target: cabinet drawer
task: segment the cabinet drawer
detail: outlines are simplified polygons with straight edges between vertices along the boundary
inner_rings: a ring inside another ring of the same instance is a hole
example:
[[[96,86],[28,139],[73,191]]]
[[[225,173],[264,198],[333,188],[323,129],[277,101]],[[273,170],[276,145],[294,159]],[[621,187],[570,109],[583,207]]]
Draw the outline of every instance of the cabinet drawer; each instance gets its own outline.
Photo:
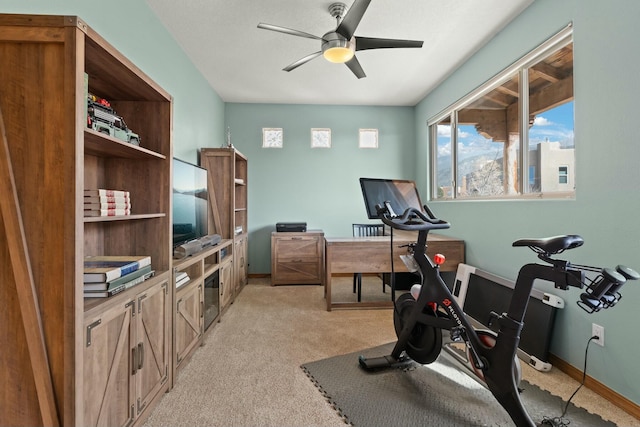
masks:
[[[321,270],[320,263],[316,260],[312,261],[300,261],[280,262],[275,264],[275,272],[273,272],[276,282],[281,283],[321,283]]]
[[[281,238],[276,239],[276,255],[277,259],[289,258],[293,257],[302,258],[317,258],[320,254],[320,250],[319,239],[316,237],[294,237],[285,239]]]

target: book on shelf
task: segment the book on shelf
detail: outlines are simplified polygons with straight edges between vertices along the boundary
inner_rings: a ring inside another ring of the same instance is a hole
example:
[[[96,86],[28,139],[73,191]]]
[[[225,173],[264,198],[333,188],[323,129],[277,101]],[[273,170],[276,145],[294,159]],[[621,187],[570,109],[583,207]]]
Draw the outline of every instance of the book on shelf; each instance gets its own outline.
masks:
[[[131,205],[130,201],[126,200],[125,201],[103,202],[87,202],[86,200],[83,206],[84,210],[96,210],[117,209],[126,209],[131,210]]]
[[[176,288],[178,288],[187,283],[190,281],[190,278],[186,272],[178,272],[176,275]]]
[[[154,275],[155,272],[153,270],[149,270],[144,274],[121,284],[115,288],[101,291],[92,291],[85,289],[84,294],[84,298],[101,298],[110,297],[126,290],[143,282]]]
[[[125,204],[130,203],[130,197],[116,196],[84,196],[83,200],[84,204],[95,203],[106,203]]]
[[[86,256],[84,262],[84,283],[108,282],[113,280],[151,264],[151,256]]]
[[[130,198],[130,192],[122,190],[104,189],[84,189],[84,197],[111,197]]]
[[[100,282],[90,283],[84,283],[84,291],[103,291],[112,290],[124,284],[148,273],[151,271],[151,265],[146,266],[142,267],[137,270],[120,277],[111,281]]]
[[[97,217],[118,216],[125,216],[131,214],[131,210],[129,209],[84,209],[84,217]]]

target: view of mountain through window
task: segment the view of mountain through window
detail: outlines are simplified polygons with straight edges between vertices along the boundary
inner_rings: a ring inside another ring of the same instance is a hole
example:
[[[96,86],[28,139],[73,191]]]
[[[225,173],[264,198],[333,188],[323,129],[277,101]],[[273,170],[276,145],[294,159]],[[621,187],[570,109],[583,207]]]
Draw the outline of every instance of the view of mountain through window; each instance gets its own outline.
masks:
[[[547,46],[540,52],[532,52],[529,59],[516,68],[506,71],[470,95],[450,111],[444,112],[439,120],[429,124],[432,146],[432,199],[458,199],[532,196],[572,197],[575,191],[575,161],[573,81],[573,45],[569,31],[551,47]]]

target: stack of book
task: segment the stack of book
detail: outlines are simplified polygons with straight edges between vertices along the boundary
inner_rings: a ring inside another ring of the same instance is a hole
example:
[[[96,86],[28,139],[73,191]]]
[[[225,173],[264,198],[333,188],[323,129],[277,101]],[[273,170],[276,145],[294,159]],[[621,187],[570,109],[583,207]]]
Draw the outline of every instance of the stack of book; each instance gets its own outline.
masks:
[[[176,275],[176,288],[178,288],[182,286],[190,281],[190,278],[186,272],[182,271],[183,272],[178,272]]]
[[[86,189],[84,192],[84,217],[107,216],[115,216],[130,215],[131,211],[131,203],[129,191],[105,189]]]
[[[108,297],[112,296],[140,283],[153,276],[154,272],[151,268],[151,256],[87,256],[84,262],[84,298]]]

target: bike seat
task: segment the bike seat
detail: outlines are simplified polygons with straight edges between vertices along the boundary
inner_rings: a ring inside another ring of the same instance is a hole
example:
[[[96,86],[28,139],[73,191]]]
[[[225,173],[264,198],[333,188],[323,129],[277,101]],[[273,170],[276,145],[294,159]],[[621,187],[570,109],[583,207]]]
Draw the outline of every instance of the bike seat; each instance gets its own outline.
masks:
[[[530,248],[536,252],[548,254],[550,255],[559,253],[567,249],[575,248],[581,246],[584,242],[583,238],[578,235],[562,235],[545,238],[531,239],[520,239],[512,243],[512,246],[517,247],[525,246]]]

